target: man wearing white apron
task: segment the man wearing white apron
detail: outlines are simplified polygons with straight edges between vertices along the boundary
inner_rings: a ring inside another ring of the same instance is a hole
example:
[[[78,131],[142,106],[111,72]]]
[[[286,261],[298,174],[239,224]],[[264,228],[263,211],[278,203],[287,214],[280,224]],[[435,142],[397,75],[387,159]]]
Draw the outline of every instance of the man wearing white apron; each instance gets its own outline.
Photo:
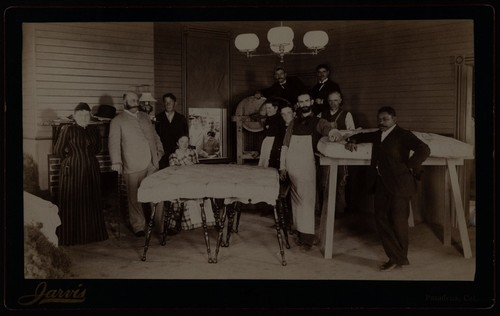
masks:
[[[329,136],[331,141],[336,141],[340,135],[337,130],[332,128],[331,124],[326,120],[316,117],[311,110],[313,101],[308,93],[298,95],[297,111],[297,115],[293,122],[288,127],[285,136],[281,153],[280,166],[280,177],[288,176],[291,183],[291,190],[293,221],[294,225],[298,232],[298,241],[301,251],[306,251],[310,250],[316,240],[315,231],[315,210],[316,188],[316,166],[314,153],[319,139],[323,136]]]

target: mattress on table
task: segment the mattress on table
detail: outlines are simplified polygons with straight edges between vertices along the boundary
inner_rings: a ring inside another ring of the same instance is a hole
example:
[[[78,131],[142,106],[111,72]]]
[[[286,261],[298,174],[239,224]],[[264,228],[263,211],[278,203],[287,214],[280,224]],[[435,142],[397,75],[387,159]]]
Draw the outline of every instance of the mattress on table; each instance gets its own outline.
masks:
[[[189,166],[172,166],[161,170],[147,177],[142,181],[138,191],[138,201],[145,202],[173,201],[179,199],[222,198],[232,200],[238,200],[246,203],[250,202],[254,203],[263,202],[274,205],[279,193],[279,176],[276,169],[253,166],[228,164],[198,164]]]
[[[474,156],[474,149],[472,145],[460,141],[453,138],[431,133],[425,133],[412,131],[416,136],[429,146],[431,151],[430,156],[432,157],[445,158],[457,158],[472,159]],[[318,143],[317,147],[320,153],[327,157],[349,159],[371,159],[372,143],[363,143],[357,145],[357,150],[352,152],[345,149],[345,141],[335,142],[329,142],[327,137],[323,137]],[[367,130],[344,131],[339,132],[346,138],[358,133],[369,132],[376,130],[377,129],[365,129]]]

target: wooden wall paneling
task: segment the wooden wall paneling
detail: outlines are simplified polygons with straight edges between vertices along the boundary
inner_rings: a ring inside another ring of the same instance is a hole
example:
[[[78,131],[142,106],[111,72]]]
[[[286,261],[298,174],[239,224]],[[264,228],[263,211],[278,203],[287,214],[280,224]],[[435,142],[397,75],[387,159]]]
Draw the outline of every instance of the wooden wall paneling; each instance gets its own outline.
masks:
[[[155,97],[158,101],[155,110],[157,113],[163,111],[163,106],[161,98],[164,94],[169,92],[174,94],[177,99],[177,110],[183,114],[187,113],[183,100],[183,82],[182,78],[183,74],[182,39],[182,25],[175,23],[154,23],[154,56],[155,78]]]
[[[40,176],[40,188],[47,189],[47,154],[50,150],[51,127],[41,126],[42,122],[70,115],[78,102],[86,102],[92,107],[104,104],[115,106],[118,110],[122,110],[122,96],[125,91],[133,89],[137,86],[145,84],[153,85],[154,81],[153,30],[152,23],[28,23],[24,25],[23,44],[23,126],[25,138],[31,137],[35,140],[34,144]]]

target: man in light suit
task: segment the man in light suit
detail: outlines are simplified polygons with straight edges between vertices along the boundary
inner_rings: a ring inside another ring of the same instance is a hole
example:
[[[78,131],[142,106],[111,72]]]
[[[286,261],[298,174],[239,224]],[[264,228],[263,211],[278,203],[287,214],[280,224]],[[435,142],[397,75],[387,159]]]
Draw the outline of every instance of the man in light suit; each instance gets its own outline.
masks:
[[[430,154],[430,148],[410,131],[403,129],[397,125],[396,112],[392,107],[383,107],[378,110],[378,124],[379,130],[374,132],[356,134],[347,139],[345,148],[351,151],[356,150],[358,143],[373,143],[370,172],[366,182],[375,194],[374,202],[376,226],[389,261],[380,266],[380,271],[389,271],[400,266],[410,264],[407,257],[408,249],[408,221],[410,196],[416,193],[417,187],[416,181],[420,178],[420,171],[421,165]],[[410,158],[410,151],[414,152]]]
[[[141,182],[145,177],[155,172],[159,167],[159,161],[163,155],[164,151],[159,137],[156,133],[153,125],[149,117],[146,113],[139,111],[138,98],[136,93],[128,92],[123,95],[124,103],[124,111],[111,120],[110,129],[108,142],[109,152],[112,164],[112,170],[124,175],[125,182],[127,187],[129,219],[134,234],[138,237],[145,236],[144,230],[146,225],[145,219],[141,204],[137,200],[138,189]]]

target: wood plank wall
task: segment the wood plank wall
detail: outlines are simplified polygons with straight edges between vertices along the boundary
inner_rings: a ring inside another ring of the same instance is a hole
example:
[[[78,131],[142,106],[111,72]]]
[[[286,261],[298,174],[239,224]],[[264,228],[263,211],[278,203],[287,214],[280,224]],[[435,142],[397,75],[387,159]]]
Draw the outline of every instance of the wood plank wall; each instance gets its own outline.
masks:
[[[183,82],[182,69],[183,65],[182,48],[183,25],[178,23],[154,23],[154,60],[155,74],[154,78],[155,86],[155,97],[157,101],[155,108],[156,113],[163,111],[163,106],[161,97],[166,93],[173,93],[177,99],[177,103],[176,110],[184,114],[188,111],[184,108],[183,99]]]
[[[464,20],[442,20],[426,21],[348,21],[330,22],[325,24],[330,40],[326,50],[313,58],[299,58],[299,56],[290,56],[290,72],[302,74],[306,81],[311,78],[315,67],[320,62],[329,63],[333,70],[333,79],[340,85],[344,95],[345,108],[353,112],[357,125],[364,127],[374,127],[377,109],[388,104],[396,108],[400,125],[409,129],[444,134],[452,136],[456,135],[456,71],[454,63],[454,56],[474,56],[473,39],[473,22]]]
[[[25,111],[24,118],[29,125],[25,137],[50,138],[50,128],[39,126],[40,122],[70,115],[78,102],[86,102],[92,107],[102,104],[113,105],[122,110],[122,96],[123,92],[144,84],[154,86],[153,23],[38,23],[33,25],[31,43],[27,43],[24,59],[33,61],[25,72],[28,76],[24,81],[28,90],[33,83],[36,89],[30,94],[34,97],[25,100],[24,106],[33,111]],[[32,124],[32,114],[36,116],[36,125]]]

